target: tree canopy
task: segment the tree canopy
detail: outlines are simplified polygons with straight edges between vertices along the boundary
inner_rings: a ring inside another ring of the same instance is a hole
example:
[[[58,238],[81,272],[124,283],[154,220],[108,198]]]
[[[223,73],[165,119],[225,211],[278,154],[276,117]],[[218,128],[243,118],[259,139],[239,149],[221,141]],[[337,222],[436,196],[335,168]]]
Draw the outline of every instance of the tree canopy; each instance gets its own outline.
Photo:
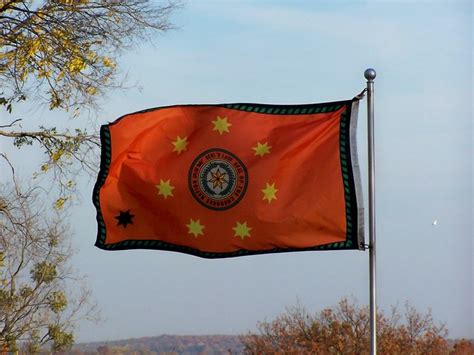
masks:
[[[66,0],[24,1],[0,1],[0,79],[2,83],[0,102],[10,110],[15,101],[33,97],[49,103],[50,109],[61,108],[68,110],[94,105],[96,98],[106,90],[117,86],[116,60],[119,55],[128,50],[153,33],[170,30],[169,14],[177,7],[177,3],[170,1],[161,5],[154,5],[148,0],[115,1],[111,0]]]
[[[60,350],[71,346],[74,340],[73,325],[80,319],[92,319],[96,316],[95,305],[88,303],[89,292],[84,288],[75,289],[72,285],[77,286],[84,283],[69,265],[72,252],[69,238],[70,232],[67,225],[62,220],[64,214],[57,212],[44,213],[36,188],[24,189],[14,179],[14,185],[3,185],[0,194],[2,204],[7,204],[0,218],[0,348],[5,347],[10,351],[18,350],[18,342],[22,342],[27,353],[36,353],[45,344],[50,343],[52,350]]]
[[[253,354],[369,354],[369,313],[367,307],[361,307],[343,298],[335,307],[327,308],[317,314],[309,314],[302,305],[291,308],[270,322],[265,321],[259,324],[259,334],[250,334],[243,338],[246,353]],[[382,354],[400,355],[405,354],[419,355],[426,354],[450,354],[447,338],[447,330],[444,325],[435,322],[430,312],[426,313],[421,313],[407,303],[403,312],[394,306],[391,313],[387,315],[380,310],[377,315],[378,341],[378,351]],[[457,349],[453,348],[451,354],[461,354],[455,351],[466,349],[468,345],[461,342]]]
[[[27,146],[44,152],[36,173],[25,180],[18,178],[15,167],[23,163],[11,159],[4,151],[0,151],[0,165],[2,169],[0,184],[0,351],[14,351],[21,345],[27,353],[36,352],[48,343],[53,351],[67,349],[74,341],[74,327],[78,320],[95,315],[93,303],[89,302],[89,290],[79,286],[81,277],[70,266],[72,254],[69,225],[63,209],[70,193],[75,190],[75,179],[81,172],[96,173],[96,158],[100,146],[97,134],[74,126],[72,122],[69,128],[60,131],[50,122],[43,122],[34,130],[22,130],[21,119],[14,119],[2,114],[0,124],[0,144],[9,141],[19,148]],[[123,86],[118,69],[118,57],[152,36],[171,29],[170,14],[180,6],[177,1],[156,2],[149,0],[116,1],[110,0],[0,0],[0,109],[12,113],[17,102],[28,100],[35,104],[45,104],[52,110],[60,109],[68,112],[68,116],[81,116],[82,109],[95,109],[98,99],[108,90]],[[59,197],[55,198],[52,208],[44,187],[34,176],[42,175],[50,177],[49,181]],[[10,169],[12,174],[2,174]]]

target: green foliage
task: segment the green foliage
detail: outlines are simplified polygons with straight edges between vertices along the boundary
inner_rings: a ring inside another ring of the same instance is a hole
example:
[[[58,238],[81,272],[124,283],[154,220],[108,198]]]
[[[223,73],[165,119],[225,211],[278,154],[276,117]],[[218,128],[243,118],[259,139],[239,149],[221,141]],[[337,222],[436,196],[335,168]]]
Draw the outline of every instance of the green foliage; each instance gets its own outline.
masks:
[[[28,285],[22,285],[19,292],[20,297],[25,299],[33,295],[33,288]]]
[[[59,240],[58,236],[52,233],[48,235],[48,245],[50,248],[54,248],[58,247],[59,241]]]
[[[66,298],[70,280],[79,281],[68,264],[72,255],[67,239],[67,225],[59,215],[73,197],[76,175],[85,172],[95,176],[97,169],[96,158],[100,145],[98,135],[74,128],[62,130],[44,124],[34,131],[23,131],[17,119],[9,124],[0,123],[0,139],[10,139],[17,148],[31,147],[45,152],[38,166],[38,170],[29,181],[29,188],[21,187],[15,175],[15,166],[4,152],[0,152],[1,162],[7,165],[12,173],[11,184],[0,183],[0,351],[15,352],[20,339],[27,353],[34,353],[50,342],[52,351],[59,351],[70,348],[74,341],[71,327],[81,318],[93,319],[97,313],[88,301],[89,293],[86,289],[79,289]],[[162,7],[152,0],[115,1],[111,0],[16,0],[0,2],[0,109],[10,112],[19,101],[36,100],[52,109],[64,109],[76,117],[85,109],[95,108],[96,100],[109,89],[121,88],[116,63],[119,56],[153,32],[161,32],[170,28],[169,15],[176,7],[174,0],[166,1]],[[44,196],[52,208],[44,208]],[[51,191],[56,195],[51,202]],[[51,186],[45,186],[45,179]]]
[[[48,301],[50,305],[51,310],[56,314],[61,312],[66,309],[67,305],[67,299],[65,293],[62,291],[53,291],[48,297]]]
[[[3,273],[3,269],[5,265],[5,256],[3,251],[0,251],[0,287],[4,284],[5,280],[2,276]],[[0,207],[1,209],[1,205]]]
[[[21,94],[16,97],[12,97],[8,98],[6,97],[0,96],[0,106],[4,106],[7,111],[7,112],[12,113],[13,107],[13,103],[16,102],[20,102],[26,100],[26,96],[22,94]],[[4,92],[0,93],[3,94],[3,93]]]
[[[5,288],[0,288],[0,310],[3,308],[7,308],[8,304],[9,302],[10,304],[10,292]]]
[[[40,346],[39,340],[35,342],[32,342],[32,341],[28,343],[26,349],[28,354],[35,354],[40,353],[41,349],[41,344]]]
[[[97,135],[91,135],[85,130],[77,129],[58,132],[57,127],[47,128],[41,125],[38,131],[30,132],[4,132],[0,130],[0,136],[2,135],[13,137],[13,144],[19,148],[35,144],[44,150],[44,159],[40,165],[40,170],[33,175],[33,179],[49,174],[52,178],[51,180],[58,189],[59,195],[53,205],[56,210],[60,210],[64,207],[66,202],[71,199],[72,195],[76,188],[75,177],[81,172],[95,173],[96,167],[94,150],[99,146],[99,139]]]
[[[52,351],[62,351],[70,349],[74,343],[74,337],[72,333],[64,331],[58,324],[50,324],[48,327],[48,334],[52,341]]]
[[[28,354],[33,354],[40,353],[41,351],[41,339],[38,330],[34,329],[35,330],[32,330],[30,334],[29,339],[26,345],[26,350]]]
[[[76,285],[81,282],[68,266],[72,254],[69,244],[65,238],[69,234],[61,216],[49,213],[36,205],[38,194],[33,190],[23,190],[17,184],[13,189],[5,190],[3,186],[0,191],[5,202],[5,213],[0,213],[0,248],[3,257],[0,269],[3,273],[5,281],[0,287],[0,352],[5,348],[13,352],[19,344],[27,354],[43,351],[46,344],[50,344],[53,351],[58,351],[70,348],[74,340],[71,330],[73,324],[83,317],[90,319],[95,316],[95,311],[88,301],[89,292],[81,287],[69,297],[67,291],[71,279]]]
[[[57,276],[57,274],[56,265],[46,261],[42,261],[42,262],[37,263],[30,272],[32,280],[36,282],[37,283],[43,283],[41,282],[47,283],[52,282]]]
[[[9,334],[5,336],[5,338],[4,343],[6,344],[8,348],[11,353],[14,353],[18,351],[17,343],[17,339],[14,335],[10,334]],[[1,345],[1,340],[0,343]]]
[[[75,129],[73,133],[68,131],[59,134],[56,127],[48,128],[40,125],[40,129],[35,135],[29,134],[20,134],[14,138],[13,143],[18,149],[25,145],[32,145],[36,139],[45,150],[45,152],[53,162],[58,162],[64,154],[70,155],[78,152],[82,143],[90,136],[85,130]]]
[[[30,147],[33,143],[33,138],[28,136],[20,136],[14,138],[13,143],[17,148],[20,148],[25,145],[30,145]]]

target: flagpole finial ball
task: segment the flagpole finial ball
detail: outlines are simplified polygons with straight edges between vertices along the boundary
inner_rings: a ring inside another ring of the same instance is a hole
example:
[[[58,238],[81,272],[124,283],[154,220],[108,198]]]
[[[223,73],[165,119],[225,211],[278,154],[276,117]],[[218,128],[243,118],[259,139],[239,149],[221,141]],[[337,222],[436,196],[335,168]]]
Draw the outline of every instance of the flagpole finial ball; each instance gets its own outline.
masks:
[[[365,78],[370,81],[374,80],[376,77],[376,71],[374,69],[370,68],[365,70],[364,75]]]

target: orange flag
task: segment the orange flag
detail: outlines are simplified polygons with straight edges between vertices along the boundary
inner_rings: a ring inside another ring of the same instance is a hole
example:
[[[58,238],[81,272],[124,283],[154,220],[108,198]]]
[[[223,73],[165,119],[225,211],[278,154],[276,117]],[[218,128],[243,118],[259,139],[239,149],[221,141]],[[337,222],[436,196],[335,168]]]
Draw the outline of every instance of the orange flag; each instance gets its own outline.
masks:
[[[309,250],[364,249],[362,201],[355,143],[358,103],[356,99],[346,101],[301,105],[232,104],[208,105],[185,105],[156,108],[126,115],[101,128],[102,151],[100,172],[94,189],[93,200],[97,210],[98,232],[96,246],[106,250],[141,249],[155,249],[176,251],[207,258],[231,257],[254,254]]]

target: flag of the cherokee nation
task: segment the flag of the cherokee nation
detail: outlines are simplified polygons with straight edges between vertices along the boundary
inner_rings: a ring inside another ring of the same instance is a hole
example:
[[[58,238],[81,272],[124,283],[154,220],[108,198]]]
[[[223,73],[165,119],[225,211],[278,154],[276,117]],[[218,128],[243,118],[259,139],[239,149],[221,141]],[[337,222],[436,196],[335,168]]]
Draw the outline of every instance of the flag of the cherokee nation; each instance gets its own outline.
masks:
[[[151,249],[175,251],[206,258],[219,258],[268,253],[317,250],[364,249],[362,198],[355,140],[359,99],[315,104],[289,105],[276,105],[245,103],[201,105],[181,105],[155,108],[125,115],[101,128],[101,162],[99,175],[93,192],[93,201],[97,210],[98,233],[96,246],[104,250]]]

